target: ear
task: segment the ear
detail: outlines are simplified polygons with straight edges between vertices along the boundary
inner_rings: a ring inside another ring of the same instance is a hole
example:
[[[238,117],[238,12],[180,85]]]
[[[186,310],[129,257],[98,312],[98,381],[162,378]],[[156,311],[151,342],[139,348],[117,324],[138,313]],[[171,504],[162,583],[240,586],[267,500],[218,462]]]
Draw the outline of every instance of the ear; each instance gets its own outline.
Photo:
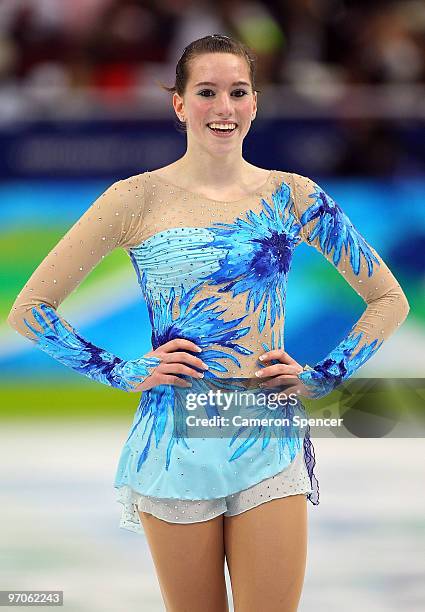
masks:
[[[183,98],[181,97],[175,92],[173,95],[173,107],[176,113],[177,117],[181,120],[184,115],[184,105]]]
[[[252,119],[253,120],[255,119],[257,112],[257,93],[258,92],[254,91],[253,102]]]

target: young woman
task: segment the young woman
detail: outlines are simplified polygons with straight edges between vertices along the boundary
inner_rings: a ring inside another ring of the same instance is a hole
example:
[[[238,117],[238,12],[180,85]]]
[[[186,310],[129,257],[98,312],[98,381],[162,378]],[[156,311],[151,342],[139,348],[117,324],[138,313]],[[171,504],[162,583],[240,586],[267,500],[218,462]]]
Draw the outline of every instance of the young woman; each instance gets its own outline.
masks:
[[[143,392],[118,464],[115,485],[123,510],[120,526],[146,534],[168,612],[228,611],[224,564],[227,559],[236,612],[296,611],[304,579],[307,543],[307,499],[318,504],[318,483],[313,471],[315,460],[308,429],[304,435],[283,423],[237,425],[228,429],[210,423],[230,412],[210,394],[206,403],[188,407],[189,394],[232,389],[235,400],[238,382],[255,381],[255,398],[292,379],[299,393],[316,397],[324,396],[366,362],[406,318],[409,307],[401,287],[377,252],[366,242],[335,201],[310,179],[291,172],[258,168],[244,160],[241,147],[257,111],[254,57],[248,48],[227,36],[213,35],[194,41],[186,48],[177,65],[172,107],[187,132],[187,149],[183,157],[168,166],[115,182],[96,200],[41,263],[18,296],[7,321],[58,361],[95,380],[129,392]],[[367,304],[363,314],[339,345],[314,366],[302,366],[284,350],[283,332],[286,283],[294,251],[303,242],[316,248],[342,275]],[[126,361],[84,339],[59,313],[57,307],[105,255],[117,246],[125,249],[132,260],[152,324],[152,352]],[[276,410],[260,402],[235,410],[240,416],[293,415],[303,407],[299,399]],[[208,427],[191,429],[187,414],[207,418]]]

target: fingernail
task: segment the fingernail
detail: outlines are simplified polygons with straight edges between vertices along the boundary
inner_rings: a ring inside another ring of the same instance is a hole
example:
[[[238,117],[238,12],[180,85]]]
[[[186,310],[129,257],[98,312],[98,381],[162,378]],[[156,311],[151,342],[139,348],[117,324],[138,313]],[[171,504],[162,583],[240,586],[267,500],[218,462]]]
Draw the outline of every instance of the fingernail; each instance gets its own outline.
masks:
[[[259,370],[255,372],[255,375],[258,377],[262,375],[262,374],[261,370]]]
[[[263,361],[262,360],[264,359],[265,355],[261,355],[259,358],[259,360]]]
[[[198,346],[196,346],[196,350],[199,352],[203,351],[202,350],[202,348]]]

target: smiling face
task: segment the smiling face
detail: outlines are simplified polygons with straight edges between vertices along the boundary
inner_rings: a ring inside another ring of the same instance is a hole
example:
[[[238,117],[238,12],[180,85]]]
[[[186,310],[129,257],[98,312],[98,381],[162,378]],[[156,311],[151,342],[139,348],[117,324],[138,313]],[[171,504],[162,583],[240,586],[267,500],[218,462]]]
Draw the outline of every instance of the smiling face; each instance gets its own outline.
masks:
[[[186,121],[188,145],[209,149],[210,153],[236,150],[241,151],[243,140],[249,130],[257,109],[257,94],[253,91],[247,62],[243,57],[228,53],[205,53],[192,59],[189,64],[189,78],[182,98],[176,92],[173,96],[173,106],[177,115]],[[233,129],[220,132],[219,128],[224,124]],[[215,131],[211,128],[211,124],[215,127]]]

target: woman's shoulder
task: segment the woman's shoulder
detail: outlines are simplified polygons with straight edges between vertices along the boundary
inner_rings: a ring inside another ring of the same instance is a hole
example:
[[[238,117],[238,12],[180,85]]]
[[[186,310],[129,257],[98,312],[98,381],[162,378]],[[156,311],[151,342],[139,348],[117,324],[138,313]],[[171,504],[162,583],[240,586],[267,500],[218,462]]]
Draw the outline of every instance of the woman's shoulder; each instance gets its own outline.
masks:
[[[147,171],[135,174],[125,177],[118,178],[111,184],[114,186],[124,186],[141,183],[146,181],[150,173]]]
[[[290,179],[293,181],[299,182],[305,181],[303,182],[312,181],[309,177],[290,170],[282,170],[278,169],[274,171],[278,176],[280,176],[285,179]]]
[[[147,170],[121,179],[116,182],[115,185],[119,185],[129,190],[136,189],[141,189],[153,187],[153,183],[157,180],[163,183],[167,181],[172,181],[172,174],[168,173],[167,169],[170,166],[165,166],[164,168],[160,168],[153,170]],[[164,174],[163,171],[167,171]]]
[[[320,189],[315,180],[308,176],[291,171],[276,170],[275,173],[279,182],[284,182],[290,187],[294,194],[294,198],[299,199],[309,198],[310,194],[315,192]]]

